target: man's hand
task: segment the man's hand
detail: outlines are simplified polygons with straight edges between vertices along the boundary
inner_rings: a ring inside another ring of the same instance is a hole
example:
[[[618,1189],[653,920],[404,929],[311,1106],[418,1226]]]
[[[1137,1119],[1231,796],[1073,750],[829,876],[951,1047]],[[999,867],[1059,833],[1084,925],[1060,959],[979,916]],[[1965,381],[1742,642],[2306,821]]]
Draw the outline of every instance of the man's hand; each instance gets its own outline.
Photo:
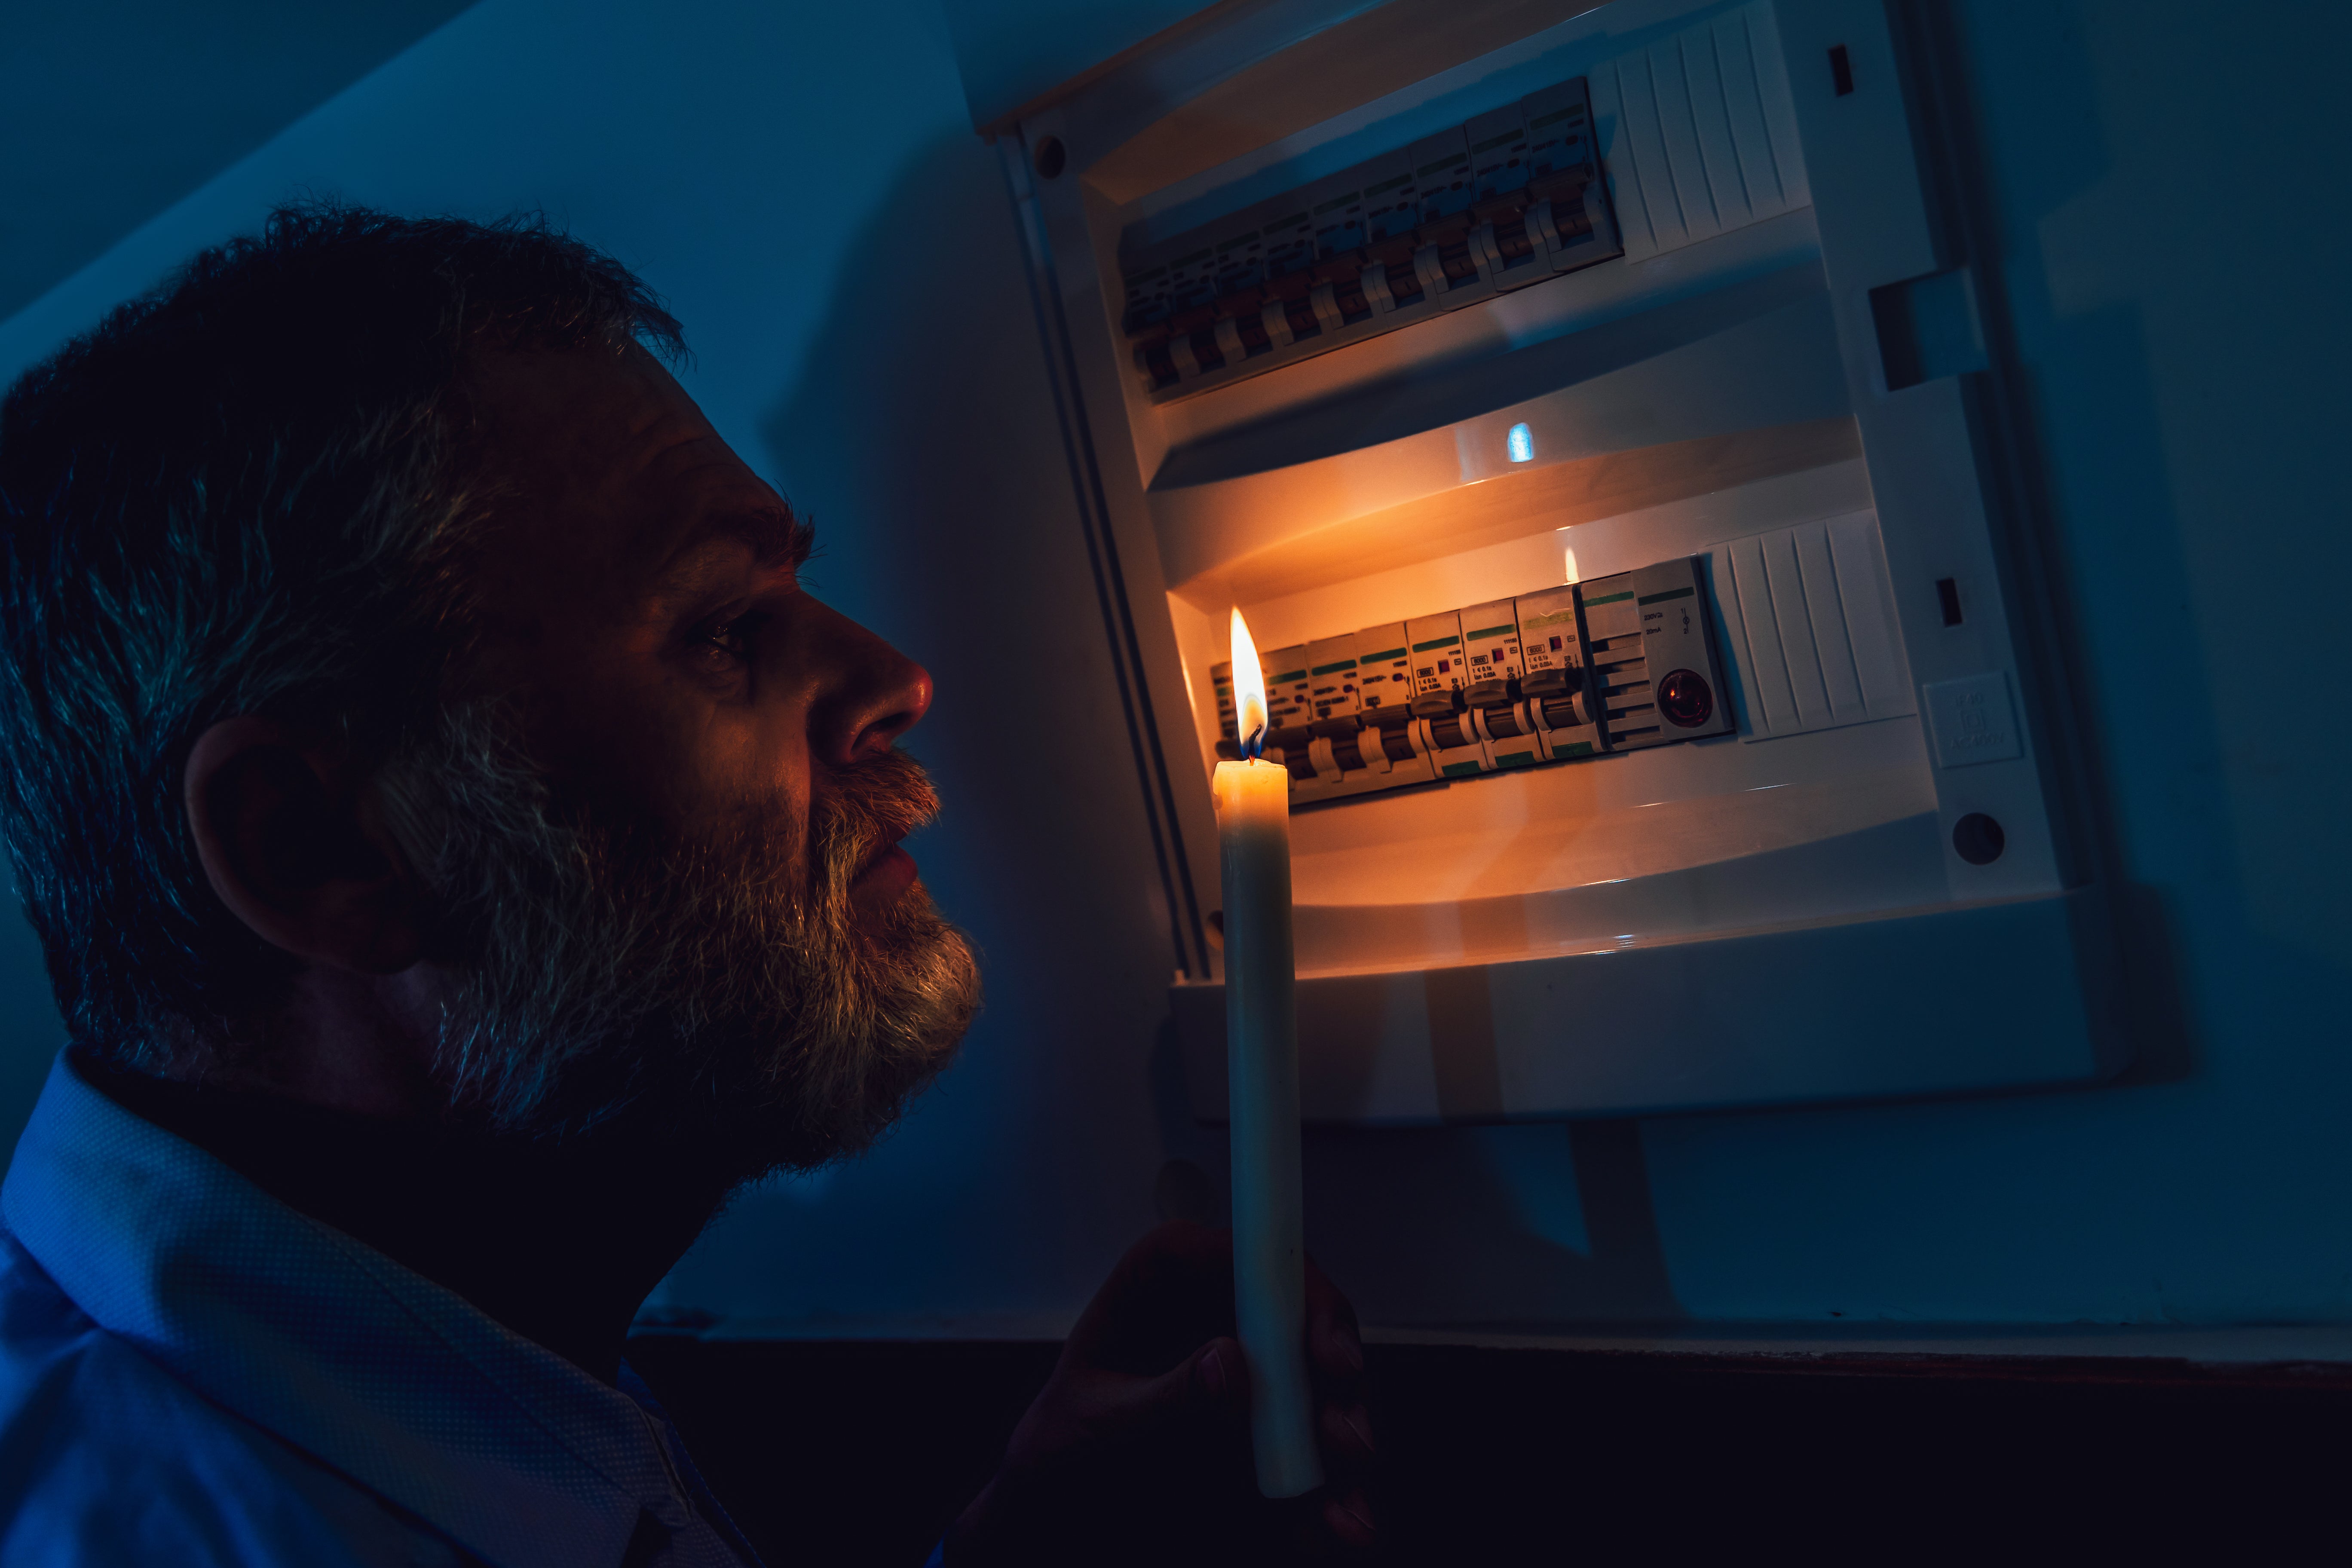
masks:
[[[1373,1532],[1361,1483],[1374,1454],[1361,1390],[1362,1356],[1353,1309],[1310,1260],[1307,1266],[1307,1334],[1326,1486],[1300,1499],[1276,1503],[1258,1497],[1249,1434],[1247,1372],[1234,1331],[1234,1273],[1229,1234],[1176,1221],[1150,1232],[1124,1257],[1075,1327],[1051,1378],[1016,1428],[998,1473],[950,1530],[945,1560],[950,1568],[992,1564],[1106,1563],[1235,1564],[1351,1557],[1370,1547]]]

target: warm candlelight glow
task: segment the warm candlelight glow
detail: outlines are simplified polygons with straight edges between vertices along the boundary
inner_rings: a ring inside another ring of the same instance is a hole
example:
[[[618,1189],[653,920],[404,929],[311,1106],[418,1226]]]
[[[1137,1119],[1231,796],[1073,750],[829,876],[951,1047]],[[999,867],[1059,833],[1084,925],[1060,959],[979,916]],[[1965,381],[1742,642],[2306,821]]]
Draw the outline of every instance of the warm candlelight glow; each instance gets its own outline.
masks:
[[[1241,612],[1237,607],[1232,612],[1231,631],[1232,663],[1237,731],[1243,757],[1254,760],[1262,754],[1267,721],[1267,713],[1264,675],[1259,658]]]

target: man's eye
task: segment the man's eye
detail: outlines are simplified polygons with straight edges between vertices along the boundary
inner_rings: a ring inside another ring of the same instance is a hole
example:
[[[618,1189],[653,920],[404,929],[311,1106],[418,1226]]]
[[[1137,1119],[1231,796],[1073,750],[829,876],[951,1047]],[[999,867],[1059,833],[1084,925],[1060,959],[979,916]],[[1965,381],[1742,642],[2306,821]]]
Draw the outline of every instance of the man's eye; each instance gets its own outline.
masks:
[[[711,657],[737,661],[748,661],[751,656],[751,644],[759,624],[765,617],[748,614],[720,620],[708,626],[698,640],[698,646]]]

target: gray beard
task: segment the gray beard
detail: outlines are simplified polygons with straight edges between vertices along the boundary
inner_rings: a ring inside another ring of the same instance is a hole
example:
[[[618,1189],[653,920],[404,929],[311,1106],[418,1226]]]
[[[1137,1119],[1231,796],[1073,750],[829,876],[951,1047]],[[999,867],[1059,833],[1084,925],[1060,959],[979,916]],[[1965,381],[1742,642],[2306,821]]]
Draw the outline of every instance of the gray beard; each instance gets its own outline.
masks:
[[[505,1136],[641,1143],[646,1154],[687,1159],[730,1186],[780,1168],[810,1168],[868,1146],[948,1063],[980,1004],[979,967],[969,940],[939,916],[919,884],[886,913],[859,915],[849,903],[849,883],[875,853],[935,816],[938,797],[919,765],[898,750],[850,768],[813,805],[804,871],[791,862],[798,825],[782,817],[697,842],[657,842],[576,805],[560,809],[496,707],[477,705],[448,712],[436,735],[396,758],[382,777],[392,829],[439,903],[435,958],[457,978],[441,1016],[436,1068],[457,1115]]]

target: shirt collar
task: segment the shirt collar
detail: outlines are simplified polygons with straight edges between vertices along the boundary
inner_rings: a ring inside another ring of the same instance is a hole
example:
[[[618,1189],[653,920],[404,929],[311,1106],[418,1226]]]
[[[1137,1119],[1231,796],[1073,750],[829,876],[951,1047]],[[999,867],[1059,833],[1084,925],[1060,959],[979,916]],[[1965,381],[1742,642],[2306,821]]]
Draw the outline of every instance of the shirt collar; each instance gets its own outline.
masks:
[[[359,1241],[283,1204],[194,1145],[129,1112],[82,1080],[59,1056],[0,1186],[0,1217],[67,1295],[99,1325],[133,1342],[207,1397],[277,1434],[438,1528],[473,1553],[502,1568],[619,1563],[644,1511],[676,1531],[689,1520],[670,1479],[656,1423],[636,1401],[499,1324],[460,1298]]]

